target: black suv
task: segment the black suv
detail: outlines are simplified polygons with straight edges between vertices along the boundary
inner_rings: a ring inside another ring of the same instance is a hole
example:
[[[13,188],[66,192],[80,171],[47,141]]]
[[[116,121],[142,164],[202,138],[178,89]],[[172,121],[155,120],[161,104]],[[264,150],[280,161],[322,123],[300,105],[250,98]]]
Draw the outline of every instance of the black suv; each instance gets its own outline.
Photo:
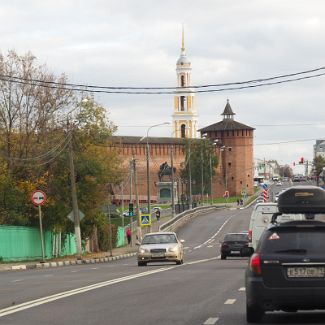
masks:
[[[319,213],[325,214],[325,191],[321,188],[310,186],[297,186],[289,189],[280,194],[278,204],[279,212],[272,217],[272,224],[263,233],[255,252],[251,257],[246,273],[246,311],[247,321],[252,323],[259,322],[266,311],[280,310],[293,312],[300,310],[325,309],[325,254],[324,250],[325,240],[325,222],[316,219],[323,219]],[[298,221],[293,221],[277,224],[275,219],[282,213],[300,213],[305,213],[306,220]]]
[[[249,238],[247,233],[227,233],[221,243],[220,251],[221,257],[221,259],[226,259],[227,256],[245,256],[252,255],[248,253],[250,251],[248,246],[249,244]]]

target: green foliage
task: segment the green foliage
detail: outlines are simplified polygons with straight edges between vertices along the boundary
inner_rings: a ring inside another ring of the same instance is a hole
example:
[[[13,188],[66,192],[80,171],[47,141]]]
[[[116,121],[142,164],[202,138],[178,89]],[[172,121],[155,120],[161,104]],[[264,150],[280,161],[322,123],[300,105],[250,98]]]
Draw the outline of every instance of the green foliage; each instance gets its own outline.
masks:
[[[314,163],[314,167],[316,171],[316,175],[319,175],[322,171],[325,166],[325,158],[321,157],[323,156],[318,155],[314,158],[313,165]]]
[[[194,141],[190,140],[186,140],[185,147],[185,161],[182,165],[181,172],[181,178],[187,182],[188,185],[189,179],[189,165],[190,165],[192,184],[192,195],[200,195],[202,187],[202,170],[203,172],[203,194],[210,194],[211,191],[210,186],[210,179],[211,175],[210,170],[210,156],[211,160],[212,178],[215,174],[215,167],[217,167],[219,162],[218,157],[214,153],[214,148],[207,138]]]
[[[117,128],[106,118],[106,109],[91,98],[79,101],[74,94],[59,85],[67,80],[64,74],[58,78],[51,74],[42,66],[37,66],[35,57],[29,53],[24,56],[19,56],[12,50],[6,57],[0,55],[0,67],[4,74],[34,79],[58,82],[58,89],[40,87],[36,84],[31,85],[15,84],[4,81],[0,82],[0,224],[32,226],[38,226],[38,209],[31,203],[31,194],[36,189],[43,190],[47,195],[47,201],[42,208],[43,228],[64,233],[73,232],[74,225],[66,216],[72,211],[68,142],[72,133],[77,192],[79,209],[86,215],[85,221],[81,223],[82,238],[90,237],[95,228],[99,230],[100,238],[105,238],[108,222],[106,217],[100,214],[101,207],[109,202],[107,184],[119,184],[122,179],[121,163],[116,153],[107,150],[111,136]],[[59,116],[64,117],[67,108],[74,110],[73,124],[68,133],[65,123],[55,117]],[[105,244],[100,243],[104,248]]]

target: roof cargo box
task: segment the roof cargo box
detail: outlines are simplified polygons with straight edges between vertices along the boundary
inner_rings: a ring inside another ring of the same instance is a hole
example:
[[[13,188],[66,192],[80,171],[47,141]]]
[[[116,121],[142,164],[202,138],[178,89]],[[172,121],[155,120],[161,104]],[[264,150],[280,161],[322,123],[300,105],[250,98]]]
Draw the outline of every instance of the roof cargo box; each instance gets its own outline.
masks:
[[[325,213],[325,190],[319,187],[315,186],[294,186],[289,188],[280,194],[278,198],[278,209],[280,213]]]

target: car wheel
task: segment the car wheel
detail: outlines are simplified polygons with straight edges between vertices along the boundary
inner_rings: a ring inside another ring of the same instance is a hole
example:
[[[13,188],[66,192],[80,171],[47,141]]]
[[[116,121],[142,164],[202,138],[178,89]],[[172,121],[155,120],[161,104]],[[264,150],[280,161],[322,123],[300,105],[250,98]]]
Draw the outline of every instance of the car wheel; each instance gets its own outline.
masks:
[[[183,259],[176,261],[176,265],[180,265],[183,264]]]
[[[264,314],[264,310],[261,308],[255,305],[250,305],[252,306],[246,305],[246,319],[248,323],[255,323],[260,322]]]
[[[138,266],[145,266],[148,264],[146,262],[138,261]]]
[[[224,260],[225,260],[227,256],[225,254],[221,254],[221,259]]]

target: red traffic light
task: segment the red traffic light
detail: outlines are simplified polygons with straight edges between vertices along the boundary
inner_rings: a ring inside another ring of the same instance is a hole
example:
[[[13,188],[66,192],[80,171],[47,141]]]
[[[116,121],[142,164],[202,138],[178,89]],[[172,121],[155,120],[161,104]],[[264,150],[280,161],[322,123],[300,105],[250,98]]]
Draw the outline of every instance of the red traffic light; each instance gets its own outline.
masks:
[[[304,157],[301,157],[300,160],[299,164],[304,164]]]

